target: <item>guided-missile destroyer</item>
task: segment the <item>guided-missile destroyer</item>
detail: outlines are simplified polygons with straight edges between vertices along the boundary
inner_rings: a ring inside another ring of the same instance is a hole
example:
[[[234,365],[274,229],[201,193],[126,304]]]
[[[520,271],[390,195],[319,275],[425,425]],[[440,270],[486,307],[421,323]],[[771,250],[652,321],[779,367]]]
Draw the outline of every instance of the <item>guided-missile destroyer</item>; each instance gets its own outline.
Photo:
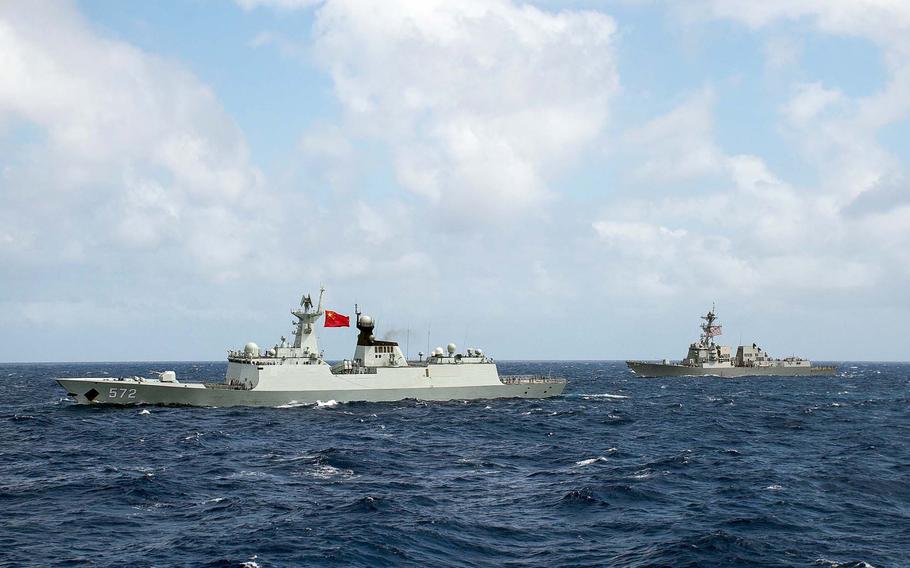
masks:
[[[626,361],[629,368],[638,375],[648,377],[687,376],[708,375],[724,377],[735,377],[761,375],[788,376],[829,375],[836,373],[836,367],[828,366],[813,366],[810,361],[799,357],[773,358],[754,343],[750,346],[739,345],[734,357],[730,347],[715,344],[714,337],[721,335],[721,326],[716,324],[716,315],[713,308],[702,318],[700,339],[690,345],[685,359],[678,361]]]
[[[164,371],[153,377],[99,378],[61,378],[56,380],[78,404],[141,404],[205,406],[279,406],[334,401],[339,402],[368,401],[372,402],[414,399],[434,401],[505,398],[541,398],[561,395],[566,385],[565,379],[537,376],[500,376],[495,362],[480,349],[470,348],[458,354],[456,345],[450,343],[444,351],[440,346],[418,361],[407,361],[397,342],[375,339],[373,319],[355,308],[356,325],[359,332],[353,357],[331,365],[323,359],[323,353],[318,347],[316,327],[324,314],[322,289],[316,307],[309,296],[304,296],[298,309],[291,312],[296,319],[293,342],[283,339],[272,348],[262,350],[252,341],[241,350],[229,351],[225,380],[218,382],[181,382],[173,371]]]

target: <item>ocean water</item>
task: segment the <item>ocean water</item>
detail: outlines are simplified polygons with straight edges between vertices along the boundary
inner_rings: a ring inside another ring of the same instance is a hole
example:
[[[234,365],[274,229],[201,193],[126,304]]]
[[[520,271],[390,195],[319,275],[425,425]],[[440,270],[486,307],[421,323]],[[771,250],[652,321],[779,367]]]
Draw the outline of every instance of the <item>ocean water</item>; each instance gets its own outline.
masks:
[[[844,363],[837,377],[636,379],[620,362],[506,362],[499,367],[507,373],[553,373],[571,380],[564,396],[547,400],[521,400],[328,404],[275,409],[105,408],[75,406],[50,378],[64,376],[144,374],[164,364],[0,364],[0,566],[654,566],[910,566],[910,364]],[[222,363],[168,363],[182,378],[209,379],[224,375]]]

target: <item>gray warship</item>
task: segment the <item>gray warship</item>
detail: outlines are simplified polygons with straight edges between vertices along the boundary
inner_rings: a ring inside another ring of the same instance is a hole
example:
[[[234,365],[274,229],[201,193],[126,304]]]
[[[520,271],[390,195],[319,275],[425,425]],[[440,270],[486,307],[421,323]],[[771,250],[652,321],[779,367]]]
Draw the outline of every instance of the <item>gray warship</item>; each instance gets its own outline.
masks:
[[[705,316],[700,316],[704,321],[700,326],[702,332],[698,341],[690,345],[686,357],[681,361],[626,361],[627,365],[635,374],[645,377],[696,376],[740,377],[747,376],[802,376],[833,375],[837,369],[832,366],[813,366],[810,361],[799,357],[773,358],[754,343],[750,346],[740,344],[734,357],[730,346],[716,345],[713,339],[721,334],[722,327],[716,324],[717,320],[714,307]]]
[[[229,351],[226,375],[221,382],[181,382],[174,371],[159,372],[150,377],[95,378],[58,378],[57,381],[78,404],[225,406],[278,406],[361,401],[377,402],[413,399],[432,401],[507,398],[545,398],[561,395],[566,385],[565,379],[529,375],[500,376],[495,362],[480,349],[470,348],[459,354],[455,344],[437,348],[425,357],[421,352],[419,361],[407,361],[397,342],[375,339],[374,321],[355,306],[356,324],[359,333],[353,357],[331,365],[324,359],[318,345],[316,330],[320,318],[324,315],[323,298],[325,290],[321,288],[317,306],[307,294],[291,313],[296,318],[293,343],[284,338],[272,348],[263,351],[252,341],[241,350]]]

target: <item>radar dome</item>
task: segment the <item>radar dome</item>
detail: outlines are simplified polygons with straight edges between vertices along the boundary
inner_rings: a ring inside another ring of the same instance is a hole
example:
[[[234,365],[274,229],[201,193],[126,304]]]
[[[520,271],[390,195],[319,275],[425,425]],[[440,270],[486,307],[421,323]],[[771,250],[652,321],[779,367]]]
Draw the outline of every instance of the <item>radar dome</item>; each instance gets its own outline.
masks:
[[[363,315],[359,317],[359,324],[362,326],[368,327],[372,325],[373,325],[373,320],[370,316],[366,315]]]
[[[433,355],[440,356],[442,356],[444,352],[442,347],[438,347],[433,351]]]
[[[457,348],[456,344],[452,343],[451,343],[447,345],[447,350],[450,356],[456,352]]]
[[[259,356],[259,349],[258,345],[254,342],[250,342],[245,345],[244,350],[245,354],[250,355],[254,355]]]

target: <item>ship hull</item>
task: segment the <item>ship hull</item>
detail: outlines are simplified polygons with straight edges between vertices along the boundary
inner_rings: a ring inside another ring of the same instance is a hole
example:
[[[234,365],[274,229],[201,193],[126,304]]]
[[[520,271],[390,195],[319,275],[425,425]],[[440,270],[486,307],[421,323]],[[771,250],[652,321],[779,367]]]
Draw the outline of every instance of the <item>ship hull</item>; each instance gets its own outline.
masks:
[[[728,378],[755,376],[828,376],[836,373],[836,367],[800,366],[725,367],[698,367],[642,361],[626,361],[629,368],[636,374],[643,377],[701,376],[714,376]]]
[[[251,406],[277,407],[316,404],[330,401],[343,402],[388,402],[410,399],[436,401],[511,398],[545,398],[562,395],[566,383],[558,381],[534,382],[519,382],[512,384],[394,388],[374,388],[318,390],[246,390],[226,388],[220,384],[182,383],[164,383],[153,381],[75,378],[56,380],[78,404],[201,406],[208,407]]]

